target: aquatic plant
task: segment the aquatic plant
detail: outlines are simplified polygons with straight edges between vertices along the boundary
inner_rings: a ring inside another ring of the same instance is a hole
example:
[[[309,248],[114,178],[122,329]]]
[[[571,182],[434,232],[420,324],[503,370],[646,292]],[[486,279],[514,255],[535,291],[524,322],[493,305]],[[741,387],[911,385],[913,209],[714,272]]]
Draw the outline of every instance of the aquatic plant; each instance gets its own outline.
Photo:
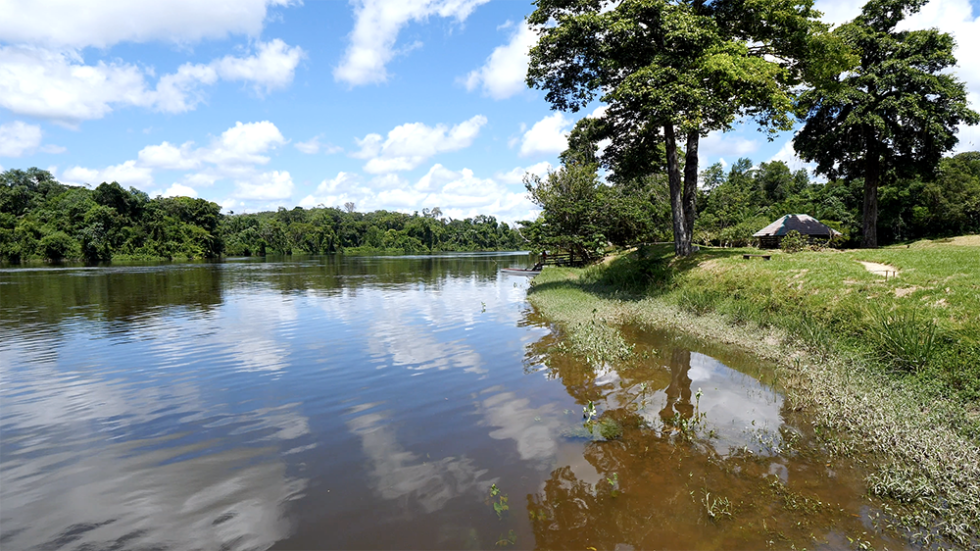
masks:
[[[730,518],[733,516],[732,511],[732,504],[726,497],[711,499],[710,492],[705,492],[702,502],[709,517],[713,520],[715,520],[721,516],[726,516]]]
[[[516,545],[517,536],[514,530],[512,528],[505,537],[505,535],[500,535],[498,539],[495,543],[495,546],[505,547],[508,545]]]
[[[505,511],[509,510],[508,499],[507,495],[502,493],[495,483],[493,483],[490,488],[488,501],[492,506],[499,519],[502,519]]]
[[[583,416],[586,420],[586,423],[591,422],[593,418],[597,415],[595,406],[594,402],[590,400],[583,408]]]

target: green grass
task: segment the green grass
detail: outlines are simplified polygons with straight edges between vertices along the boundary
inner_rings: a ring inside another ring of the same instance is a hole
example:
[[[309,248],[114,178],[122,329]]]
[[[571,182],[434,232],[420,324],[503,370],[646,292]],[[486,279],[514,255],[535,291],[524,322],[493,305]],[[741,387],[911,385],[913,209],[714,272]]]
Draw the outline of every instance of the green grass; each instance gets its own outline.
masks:
[[[597,321],[611,327],[629,322],[683,331],[699,337],[748,349],[777,363],[778,380],[789,401],[812,412],[813,421],[831,454],[860,454],[869,464],[868,494],[894,504],[897,513],[922,544],[937,535],[964,546],[975,544],[980,524],[980,250],[980,240],[970,238],[977,245],[925,242],[878,250],[773,252],[771,261],[741,256],[759,250],[705,248],[688,259],[675,259],[669,246],[648,247],[586,269],[547,269],[533,281],[529,299],[546,317],[560,324],[571,336],[586,330],[588,335],[576,339],[599,351]],[[900,270],[896,278],[869,273],[857,260],[888,264]],[[625,344],[611,338],[609,348],[620,351]]]

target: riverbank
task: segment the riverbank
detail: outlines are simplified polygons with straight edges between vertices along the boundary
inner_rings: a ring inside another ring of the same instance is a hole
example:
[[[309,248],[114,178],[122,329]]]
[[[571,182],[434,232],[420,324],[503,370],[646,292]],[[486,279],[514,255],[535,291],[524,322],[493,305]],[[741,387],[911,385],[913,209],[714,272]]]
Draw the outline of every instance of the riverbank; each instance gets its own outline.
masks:
[[[980,287],[980,243],[975,236],[940,242],[918,242],[905,247],[869,251],[773,252],[771,261],[741,255],[758,253],[757,249],[706,249],[687,259],[674,259],[669,245],[644,248],[587,269],[548,268],[533,281],[528,299],[545,316],[561,325],[580,352],[598,359],[611,359],[629,353],[616,327],[622,324],[639,324],[682,331],[704,339],[743,348],[778,364],[773,380],[794,408],[808,408],[814,415],[814,426],[831,454],[865,457],[869,468],[868,491],[915,542],[928,543],[938,537],[959,545],[975,545],[980,518]],[[869,272],[859,261],[895,266],[898,275]]]

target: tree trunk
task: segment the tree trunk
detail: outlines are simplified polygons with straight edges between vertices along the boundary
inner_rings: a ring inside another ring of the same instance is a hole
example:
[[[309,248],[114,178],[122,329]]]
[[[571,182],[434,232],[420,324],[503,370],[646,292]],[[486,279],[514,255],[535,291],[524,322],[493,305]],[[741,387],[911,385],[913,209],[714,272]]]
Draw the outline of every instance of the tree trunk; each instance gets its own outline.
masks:
[[[689,250],[693,234],[696,215],[696,193],[698,181],[698,166],[699,162],[698,151],[700,132],[695,130],[688,133],[687,138],[685,160],[683,198],[686,234]]]
[[[675,249],[676,256],[687,256],[691,253],[690,246],[690,238],[687,234],[687,226],[685,222],[682,181],[678,159],[675,132],[672,124],[666,124],[664,128],[664,133],[666,150],[669,188],[671,204]]]
[[[876,153],[869,152],[866,159],[864,179],[864,199],[862,229],[862,248],[877,248],[877,242],[876,225],[878,213],[878,202],[877,191],[880,179],[880,163]]]

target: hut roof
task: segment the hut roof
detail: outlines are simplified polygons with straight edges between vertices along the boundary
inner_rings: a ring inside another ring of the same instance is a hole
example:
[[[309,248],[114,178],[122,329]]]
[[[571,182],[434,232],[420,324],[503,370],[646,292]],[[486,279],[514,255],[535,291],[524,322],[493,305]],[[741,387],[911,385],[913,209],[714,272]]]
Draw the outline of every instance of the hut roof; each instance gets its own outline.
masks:
[[[789,231],[796,230],[802,235],[824,235],[828,236],[841,235],[839,232],[822,223],[810,216],[805,214],[793,214],[784,216],[752,235],[755,237],[778,236],[785,236]]]

